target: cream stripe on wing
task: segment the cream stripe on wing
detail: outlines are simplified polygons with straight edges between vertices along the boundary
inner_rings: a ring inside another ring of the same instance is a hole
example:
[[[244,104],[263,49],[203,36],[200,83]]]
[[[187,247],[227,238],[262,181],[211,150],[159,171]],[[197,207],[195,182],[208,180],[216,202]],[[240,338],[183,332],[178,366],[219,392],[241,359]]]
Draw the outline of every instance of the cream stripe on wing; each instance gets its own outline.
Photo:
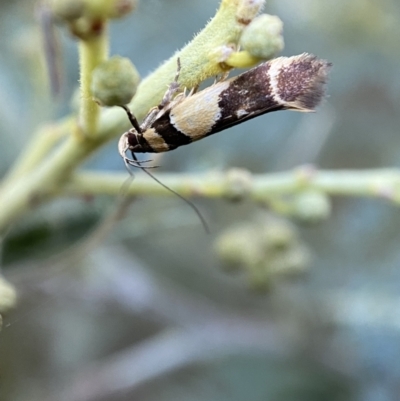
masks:
[[[148,128],[143,134],[144,138],[155,152],[165,152],[169,150],[170,150],[168,145],[160,135],[156,132],[154,128]]]
[[[221,112],[219,106],[220,96],[221,92],[227,89],[229,85],[228,81],[215,84],[206,89],[187,98],[172,109],[170,115],[171,122],[177,130],[188,136],[194,141],[202,138],[209,133],[214,125],[221,117]]]

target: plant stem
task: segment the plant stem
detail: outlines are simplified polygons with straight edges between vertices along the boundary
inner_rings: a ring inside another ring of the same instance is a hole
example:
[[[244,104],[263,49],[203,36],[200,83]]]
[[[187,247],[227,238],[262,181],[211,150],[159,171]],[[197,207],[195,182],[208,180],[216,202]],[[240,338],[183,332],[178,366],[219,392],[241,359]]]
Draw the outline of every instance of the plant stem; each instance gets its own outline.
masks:
[[[91,90],[92,72],[99,64],[107,59],[109,50],[109,47],[106,21],[99,35],[88,39],[79,41],[80,78],[80,83],[81,99],[79,124],[85,136],[93,137],[97,132],[98,122],[100,111],[100,107],[93,100]]]
[[[11,223],[55,194],[59,195],[63,186],[71,173],[81,162],[103,142],[98,140],[80,139],[76,136],[70,135],[68,139],[35,169],[31,173],[12,180],[8,180],[6,184],[1,187],[0,196],[0,203],[2,206],[0,209],[0,232],[7,228]],[[107,140],[103,136],[102,140]]]
[[[6,185],[6,182],[20,177],[28,173],[43,161],[44,159],[61,139],[67,137],[73,130],[75,120],[69,117],[55,124],[47,124],[38,129],[33,135],[28,144],[26,144],[18,158],[2,183],[2,185]]]
[[[238,187],[243,189],[242,195],[255,201],[264,201],[281,196],[294,194],[309,190],[320,191],[328,195],[339,196],[357,196],[387,199],[395,203],[400,203],[400,170],[396,169],[356,170],[310,170],[309,165],[289,172],[253,175],[248,172],[239,170],[218,173],[198,175],[166,174],[156,174],[158,179],[174,190],[185,196],[197,196],[215,198],[229,197],[233,191],[238,192]],[[100,173],[82,172],[72,176],[65,188],[66,193],[73,195],[97,195],[101,194],[116,195],[121,193],[121,189],[127,179],[127,175],[123,173]],[[174,196],[169,191],[147,177],[138,175],[126,191],[128,195]]]
[[[68,135],[66,141],[47,156],[43,150],[50,151],[54,147],[46,148],[44,138],[39,136],[38,142],[41,148],[37,152],[29,148],[19,160],[21,165],[13,169],[16,173],[0,187],[0,232],[23,215],[55,195],[60,195],[63,187],[72,172],[95,151],[118,134],[124,132],[129,125],[129,121],[120,109],[99,111],[99,107],[92,101],[90,87],[92,70],[102,61],[106,59],[108,52],[108,40],[105,25],[97,37],[80,43],[79,49],[81,72],[81,85],[82,95],[79,119],[79,126],[85,135]],[[185,60],[185,67],[182,72],[182,85],[190,87],[219,72],[219,62],[209,59],[216,47],[230,43],[236,43],[246,24],[240,18],[244,3],[250,10],[249,19],[253,18],[262,2],[258,1],[252,12],[252,0],[222,0],[221,5],[215,16],[203,31],[178,54]],[[138,92],[133,101],[132,106],[137,118],[141,119],[151,107],[157,104],[176,73],[176,59],[179,55],[175,55],[152,75],[154,79],[148,78],[138,87]],[[35,158],[25,159],[26,155],[31,151],[35,152]],[[195,80],[192,84],[188,84],[187,79]]]

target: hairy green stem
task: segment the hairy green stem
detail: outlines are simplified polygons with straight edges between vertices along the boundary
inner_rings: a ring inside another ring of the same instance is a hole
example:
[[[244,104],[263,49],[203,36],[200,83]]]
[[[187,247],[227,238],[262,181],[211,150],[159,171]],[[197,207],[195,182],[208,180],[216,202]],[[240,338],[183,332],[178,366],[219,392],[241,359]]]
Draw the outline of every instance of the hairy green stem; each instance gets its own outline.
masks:
[[[140,88],[130,105],[137,118],[142,119],[149,109],[149,105],[153,106],[158,104],[162,98],[168,85],[172,82],[177,70],[177,59],[180,58],[181,68],[179,82],[182,87],[192,88],[209,78],[226,72],[223,62],[228,56],[224,57],[224,49],[228,46],[237,46],[241,34],[249,21],[257,15],[259,9],[262,5],[260,1],[254,1],[260,5],[255,8],[250,0],[223,0],[216,14],[198,35],[182,49],[177,52],[157,69],[141,83]]]
[[[48,124],[40,128],[35,132],[30,140],[24,147],[22,151],[11,170],[7,174],[6,179],[1,183],[4,185],[11,180],[14,180],[28,173],[43,161],[44,159],[50,152],[60,141],[72,132],[75,123],[75,119],[69,117],[55,124]]]
[[[100,110],[100,106],[96,104],[92,97],[91,89],[92,73],[93,71],[99,64],[107,59],[109,50],[107,29],[107,25],[104,21],[103,27],[99,35],[88,39],[79,41],[80,80],[80,91],[81,95],[80,112],[79,124],[85,136],[94,136],[97,131]]]
[[[56,194],[60,194],[63,186],[72,172],[78,164],[85,160],[89,154],[95,150],[99,145],[99,140],[81,140],[76,136],[69,136],[67,140],[46,159],[32,172],[17,179],[7,181],[6,185],[2,186],[0,192],[0,203],[2,206],[0,210],[0,231],[2,231],[25,213],[33,209]],[[103,137],[103,143],[107,137]]]
[[[240,170],[234,170],[226,172],[198,175],[191,175],[155,173],[157,178],[175,191],[185,196],[196,196],[216,198],[229,197],[233,192],[256,201],[263,201],[280,196],[299,193],[309,190],[319,191],[328,195],[340,196],[354,196],[384,198],[400,205],[400,170],[396,169],[356,170],[315,170],[305,166],[288,172],[252,175],[248,172]],[[115,195],[121,193],[121,189],[128,179],[125,173],[100,173],[83,172],[72,175],[65,188],[66,193],[73,195],[97,195],[102,194]],[[129,195],[147,195],[158,196],[173,195],[157,183],[145,176],[138,174],[131,185],[123,190]]]
[[[90,91],[91,72],[96,65],[106,57],[108,50],[108,39],[104,30],[98,38],[82,42],[80,46],[81,80],[82,99],[79,123],[85,135],[72,135],[46,158],[43,149],[38,151],[40,158],[36,156],[23,166],[13,178],[6,181],[0,188],[0,231],[2,231],[19,218],[52,196],[61,194],[63,186],[73,171],[96,150],[119,133],[120,135],[129,125],[129,121],[120,109],[104,110],[99,117],[99,107],[92,101]],[[235,46],[244,27],[257,13],[263,2],[250,0],[222,0],[220,8],[204,30],[197,35],[189,44],[158,69],[140,85],[132,104],[133,109],[139,119],[143,118],[149,109],[159,102],[168,84],[172,81],[176,71],[176,60],[179,55],[183,64],[180,82],[187,87],[195,86],[205,79],[221,72],[222,68],[215,55],[219,47],[231,44]],[[27,170],[39,162],[31,172]],[[28,148],[27,152],[34,150]]]

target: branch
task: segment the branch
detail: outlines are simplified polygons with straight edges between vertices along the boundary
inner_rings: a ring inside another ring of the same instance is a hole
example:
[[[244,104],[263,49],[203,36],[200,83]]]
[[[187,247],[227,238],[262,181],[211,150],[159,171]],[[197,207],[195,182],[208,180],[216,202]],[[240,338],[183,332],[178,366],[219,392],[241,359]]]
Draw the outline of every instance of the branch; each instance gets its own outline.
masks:
[[[177,58],[181,61],[182,68],[179,78],[179,82],[182,87],[193,88],[205,80],[225,73],[229,68],[223,64],[234,52],[234,48],[238,43],[242,32],[263,6],[264,0],[223,0],[216,14],[202,31],[193,38],[184,48],[177,52],[142,82],[136,95],[130,105],[138,119],[142,119],[146,114],[151,106],[159,104],[168,85],[173,81],[177,68]],[[255,63],[261,61],[258,59]]]
[[[107,59],[108,55],[108,43],[107,24],[104,23],[100,34],[86,40],[79,40],[79,47],[80,73],[80,87],[81,91],[80,108],[80,119],[79,124],[85,136],[94,136],[97,131],[98,123],[100,112],[100,107],[93,99],[91,91],[92,72],[99,64]]]
[[[356,196],[387,199],[396,204],[400,204],[400,169],[352,170],[318,170],[310,166],[303,166],[292,171],[267,174],[253,175],[247,171],[235,169],[224,173],[216,173],[199,175],[179,174],[156,174],[161,181],[184,196],[197,196],[211,198],[220,198],[245,197],[257,202],[264,202],[280,196],[299,194],[305,191],[315,191],[334,196]],[[97,195],[102,194],[115,195],[121,192],[121,188],[127,179],[127,175],[123,173],[101,173],[82,172],[72,176],[65,188],[66,193],[72,195]],[[127,195],[134,195],[169,196],[173,195],[155,182],[144,176],[138,175],[126,191]]]
[[[32,144],[26,145],[26,149],[6,181],[2,185],[0,189],[0,232],[7,228],[10,224],[38,205],[56,195],[61,195],[63,187],[72,172],[94,152],[117,135],[125,131],[130,124],[122,110],[113,109],[102,112],[98,120],[96,110],[87,111],[86,106],[82,106],[83,128],[91,134],[97,124],[99,128],[95,135],[80,135],[76,126],[61,145],[50,155],[44,154],[54,148],[46,147],[43,135],[33,135]],[[214,55],[221,56],[215,48],[224,48],[237,45],[241,33],[246,26],[256,15],[263,4],[263,0],[223,0],[215,16],[204,29],[184,48],[153,73],[149,78],[143,81],[131,105],[138,118],[142,119],[149,109],[159,102],[168,84],[172,81],[176,71],[176,58],[180,57],[185,66],[182,72],[180,84],[189,87],[195,86],[205,79],[224,71],[221,61]],[[97,57],[97,61],[103,58],[107,51],[107,40],[103,37],[99,43],[92,43],[92,48],[80,51],[81,56],[87,55],[92,60]],[[90,55],[91,49],[100,57]],[[35,157],[25,158],[33,151]],[[37,151],[33,150],[39,144],[41,148]],[[53,128],[57,132],[57,125]],[[66,121],[71,121],[67,116]]]

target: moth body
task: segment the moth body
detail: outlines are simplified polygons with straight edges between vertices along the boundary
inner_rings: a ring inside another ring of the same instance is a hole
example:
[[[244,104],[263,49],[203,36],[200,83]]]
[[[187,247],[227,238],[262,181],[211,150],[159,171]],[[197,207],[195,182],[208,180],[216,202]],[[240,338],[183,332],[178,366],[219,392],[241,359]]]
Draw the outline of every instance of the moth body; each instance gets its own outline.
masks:
[[[151,110],[141,127],[142,133],[133,128],[122,135],[119,144],[119,151],[122,157],[126,158],[125,152],[129,150],[134,153],[156,153],[165,152],[201,139],[230,127],[266,113],[281,110],[292,110],[306,112],[314,111],[324,97],[326,82],[330,64],[311,55],[305,53],[300,55],[291,57],[282,57],[263,63],[240,75],[215,84],[199,92],[187,96],[180,94],[166,104]],[[164,98],[170,99],[172,95],[167,92]]]

